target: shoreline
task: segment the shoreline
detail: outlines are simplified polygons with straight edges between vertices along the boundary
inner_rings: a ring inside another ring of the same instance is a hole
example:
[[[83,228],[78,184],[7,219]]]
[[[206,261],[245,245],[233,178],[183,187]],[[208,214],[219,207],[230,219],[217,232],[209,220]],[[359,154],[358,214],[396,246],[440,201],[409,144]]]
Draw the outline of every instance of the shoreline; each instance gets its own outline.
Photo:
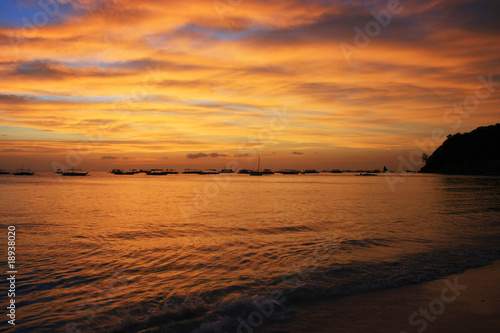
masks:
[[[337,332],[341,333],[354,332],[436,333],[447,332],[475,332],[489,333],[497,332],[500,325],[500,261],[495,261],[489,265],[465,270],[463,273],[452,275],[436,280],[363,294],[359,294],[336,299],[302,303],[295,309],[292,319],[271,323],[257,331],[262,333]]]

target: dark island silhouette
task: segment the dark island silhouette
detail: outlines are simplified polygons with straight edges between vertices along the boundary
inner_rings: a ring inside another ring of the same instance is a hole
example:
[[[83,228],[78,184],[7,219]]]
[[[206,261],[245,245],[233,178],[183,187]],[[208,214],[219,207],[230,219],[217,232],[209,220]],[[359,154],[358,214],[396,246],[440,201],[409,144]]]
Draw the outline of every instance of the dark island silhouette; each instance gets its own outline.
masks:
[[[469,133],[449,135],[446,141],[439,147],[428,157],[424,154],[423,159],[426,164],[420,171],[422,173],[432,173],[486,175],[500,175],[500,151],[499,147],[500,139],[500,123],[489,126],[479,127]]]

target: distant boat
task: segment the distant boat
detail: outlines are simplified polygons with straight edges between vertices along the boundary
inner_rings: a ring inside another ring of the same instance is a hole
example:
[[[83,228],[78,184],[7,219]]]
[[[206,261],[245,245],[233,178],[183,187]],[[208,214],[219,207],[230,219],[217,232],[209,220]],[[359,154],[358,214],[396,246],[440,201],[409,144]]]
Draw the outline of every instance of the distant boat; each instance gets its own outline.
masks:
[[[304,170],[303,174],[304,173],[305,174],[309,174],[318,173],[320,172],[314,169],[307,169],[309,170]]]
[[[109,172],[112,173],[116,175],[133,175],[138,173],[141,172],[135,169],[132,169],[128,171],[124,171],[120,169],[113,169],[113,170]]]
[[[262,172],[263,175],[270,175],[275,173],[270,169],[264,169]]]
[[[383,171],[384,172],[388,172],[388,168],[387,170],[386,166],[384,166]]]
[[[225,169],[221,169],[220,172],[221,173],[233,173],[236,172],[231,169],[229,169],[223,168]]]
[[[34,175],[35,172],[31,172],[29,167],[27,170],[22,167],[21,169],[17,169],[17,171],[12,173],[14,174],[12,175],[26,175],[26,176],[30,175]]]
[[[277,173],[286,174],[300,174],[300,171],[296,170],[288,169],[282,169],[284,170],[277,171]]]
[[[251,170],[247,169],[241,169],[236,172],[239,174],[250,174]]]
[[[0,169],[0,174],[10,174],[10,172],[9,172],[4,169]]]
[[[66,171],[61,173],[63,177],[64,176],[85,176],[89,173],[87,172],[83,172],[82,169],[75,169],[71,168]]]
[[[344,172],[338,169],[334,169],[329,172],[331,173],[341,173]]]
[[[149,171],[144,172],[148,175],[158,176],[167,175],[168,173],[167,171],[163,171],[163,169],[152,169]]]
[[[356,174],[356,176],[377,176],[377,174],[375,173],[359,173],[361,174]]]
[[[213,169],[207,169],[204,171],[200,171],[199,174],[202,175],[210,175],[219,174],[219,172],[217,170]]]
[[[61,168],[56,168],[58,169],[54,172],[57,174],[62,174],[63,172]]]
[[[191,169],[187,168],[189,169],[184,169],[186,170],[181,173],[185,174],[201,174],[202,172],[202,171],[195,169]]]
[[[260,157],[259,155],[258,164],[258,170],[256,171],[250,171],[249,175],[252,176],[262,176],[263,174],[264,173],[260,172]]]
[[[140,169],[138,172],[136,169],[132,169],[131,171],[135,171],[135,173],[145,173],[148,175],[161,175],[174,174],[178,174],[179,172],[173,169],[166,169],[165,171],[161,168],[160,168],[149,169],[151,170]]]

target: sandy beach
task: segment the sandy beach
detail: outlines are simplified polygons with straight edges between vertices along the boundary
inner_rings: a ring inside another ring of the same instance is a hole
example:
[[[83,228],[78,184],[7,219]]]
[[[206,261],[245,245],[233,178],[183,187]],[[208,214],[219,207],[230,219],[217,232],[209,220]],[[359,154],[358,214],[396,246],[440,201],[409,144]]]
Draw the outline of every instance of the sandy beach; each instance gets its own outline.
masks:
[[[500,260],[490,265],[466,270],[463,274],[453,275],[439,280],[387,290],[313,303],[306,303],[297,308],[291,320],[274,323],[264,328],[261,332],[269,333],[300,332],[373,332],[417,333],[468,332],[497,332],[500,325]]]

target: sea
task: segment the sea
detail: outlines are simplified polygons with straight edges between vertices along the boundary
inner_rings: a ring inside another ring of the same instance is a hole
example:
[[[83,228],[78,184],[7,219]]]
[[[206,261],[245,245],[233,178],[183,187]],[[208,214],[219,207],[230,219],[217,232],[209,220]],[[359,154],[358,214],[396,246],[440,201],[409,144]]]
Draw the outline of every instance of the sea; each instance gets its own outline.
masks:
[[[462,272],[468,268],[486,265],[500,258],[500,177],[420,174],[380,174],[375,177],[359,177],[352,173],[251,176],[241,174],[149,176],[145,174],[115,175],[105,172],[91,172],[86,177],[62,177],[50,172],[39,172],[33,176],[0,175],[1,255],[1,331],[10,332],[257,332],[271,322],[289,320],[302,301],[312,302],[423,282]],[[15,230],[15,326],[8,324],[7,295],[7,236],[10,229]]]

